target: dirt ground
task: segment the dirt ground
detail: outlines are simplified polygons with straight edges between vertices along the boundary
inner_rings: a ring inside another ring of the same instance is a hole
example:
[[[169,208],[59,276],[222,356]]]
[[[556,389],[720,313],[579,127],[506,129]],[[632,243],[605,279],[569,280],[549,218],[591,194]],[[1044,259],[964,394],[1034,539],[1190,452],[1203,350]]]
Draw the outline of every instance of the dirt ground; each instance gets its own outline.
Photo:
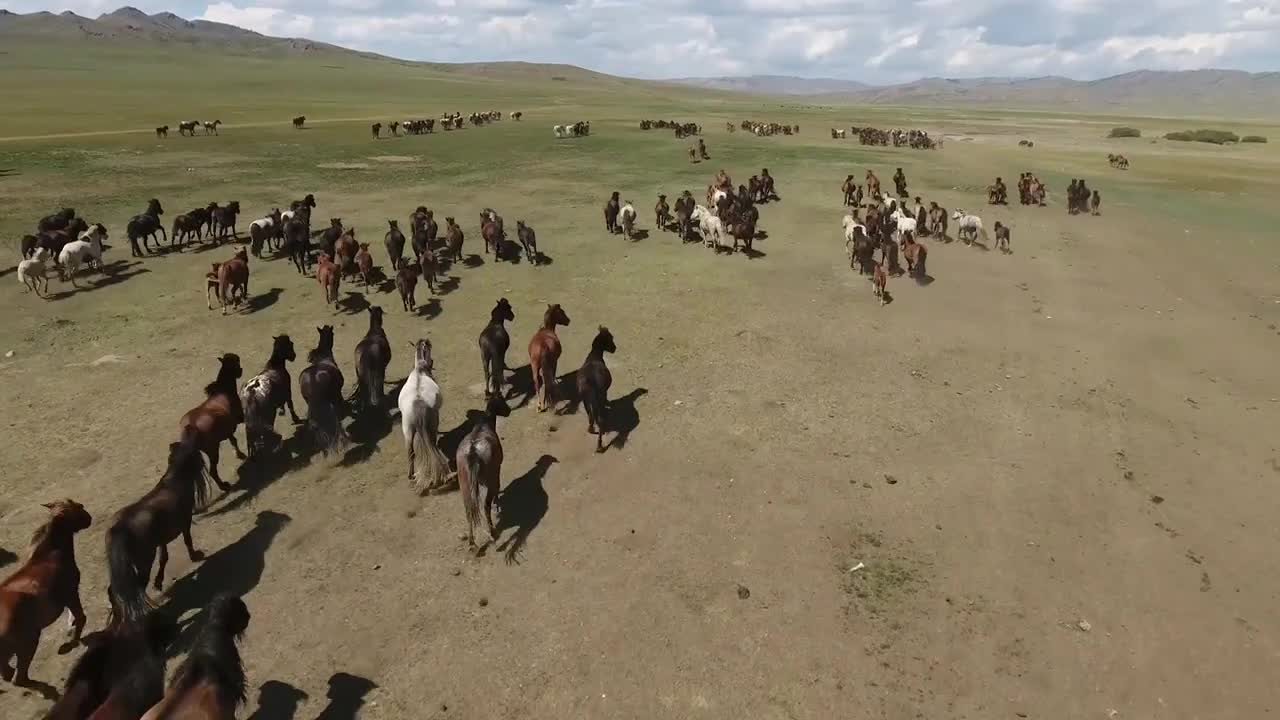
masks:
[[[241,716],[260,720],[389,718],[1262,718],[1280,704],[1276,486],[1280,482],[1277,251],[1262,225],[1224,230],[1211,211],[1192,218],[1158,204],[1199,201],[1190,188],[1169,196],[1127,190],[1096,145],[1090,179],[1105,195],[1101,217],[1067,216],[1056,180],[1051,208],[987,208],[977,190],[999,171],[1013,187],[1022,155],[953,142],[932,156],[901,149],[875,157],[882,181],[905,162],[914,194],[1012,225],[1012,255],[928,239],[930,284],[891,278],[892,303],[881,308],[842,254],[839,181],[867,166],[819,147],[715,136],[711,148],[742,147],[680,177],[709,177],[722,163],[737,180],[768,163],[784,200],[762,208],[762,258],[717,256],[652,227],[652,197],[684,188],[548,163],[551,180],[524,174],[499,201],[428,179],[392,193],[317,189],[320,217],[354,217],[381,265],[383,217],[404,217],[420,196],[454,211],[468,233],[468,252],[480,252],[475,216],[485,204],[535,225],[551,265],[493,263],[456,270],[454,287],[409,317],[392,293],[367,296],[387,311],[394,381],[408,372],[411,339],[433,338],[448,428],[465,428],[466,411],[482,404],[477,338],[497,297],[509,297],[516,312],[508,364],[521,374],[527,341],[550,301],[567,309],[562,375],[578,367],[599,324],[615,334],[610,449],[597,456],[583,414],[538,414],[530,404],[499,425],[505,449],[502,539],[481,558],[466,553],[459,496],[415,497],[408,488],[398,427],[369,431],[343,461],[241,466],[224,452],[223,475],[240,484],[199,519],[193,533],[209,559],[193,566],[175,543],[166,607],[190,617],[217,591],[243,594],[254,616],[243,646],[251,693]],[[319,288],[281,262],[252,263],[252,311],[225,318],[204,308],[202,271],[228,248],[129,261],[123,237],[113,236],[114,277],[51,303],[23,295],[12,274],[0,285],[3,401],[7,440],[1,453],[0,548],[21,554],[47,500],[67,495],[86,503],[96,520],[77,542],[91,630],[106,618],[102,535],[113,513],[157,481],[178,418],[216,371],[216,355],[235,350],[251,374],[266,360],[273,334],[290,333],[303,357],[321,323],[337,325],[338,357],[351,382],[351,351],[367,325],[358,283],[338,313],[322,305]],[[648,236],[632,244],[603,232],[599,208],[611,183],[635,201]],[[32,676],[58,687],[74,657],[55,654],[62,626],[47,630]],[[0,686],[4,718],[38,718],[49,703],[37,694]],[[285,187],[280,200],[314,188]]]

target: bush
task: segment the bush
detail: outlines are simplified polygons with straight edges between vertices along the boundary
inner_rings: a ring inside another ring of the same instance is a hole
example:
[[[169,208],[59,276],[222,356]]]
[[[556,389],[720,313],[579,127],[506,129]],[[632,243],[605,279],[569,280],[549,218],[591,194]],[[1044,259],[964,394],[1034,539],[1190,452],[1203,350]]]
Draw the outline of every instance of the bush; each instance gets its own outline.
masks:
[[[1239,142],[1240,138],[1235,134],[1227,131],[1200,129],[1202,130],[1174,132],[1165,135],[1165,139],[1169,140],[1189,142],[1189,141],[1210,143],[1219,145]]]
[[[1141,132],[1139,129],[1130,127],[1115,127],[1110,131],[1109,138],[1136,138],[1141,137]]]
[[[1268,140],[1265,136],[1249,135],[1251,136],[1246,136],[1241,139],[1241,142],[1246,143],[1260,143],[1264,144],[1268,142]]]

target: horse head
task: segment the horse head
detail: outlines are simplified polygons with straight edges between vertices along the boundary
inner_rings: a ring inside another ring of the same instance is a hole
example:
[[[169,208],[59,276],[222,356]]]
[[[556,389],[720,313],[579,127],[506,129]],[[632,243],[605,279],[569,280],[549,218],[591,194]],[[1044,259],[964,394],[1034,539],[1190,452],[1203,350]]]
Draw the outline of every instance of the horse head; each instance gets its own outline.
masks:
[[[273,337],[273,356],[289,361],[296,361],[296,356],[295,349],[290,337],[287,334]]]
[[[559,303],[549,305],[544,315],[544,325],[552,327],[557,325],[570,326],[570,319]]]
[[[498,300],[494,308],[491,312],[491,320],[499,322],[504,321],[514,321],[515,317],[512,307],[507,299],[504,297]]]
[[[219,375],[228,375],[234,378],[239,378],[243,373],[239,356],[234,353],[227,353],[220,357],[219,361],[221,365]]]
[[[414,343],[408,343],[414,348],[415,354],[415,368],[417,371],[429,373],[433,370],[432,345],[428,339],[423,338]]]
[[[599,326],[597,335],[594,339],[592,345],[593,351],[597,350],[610,353],[616,353],[616,345],[613,336],[606,326]]]
[[[57,529],[74,533],[87,528],[91,525],[92,518],[83,505],[69,498],[41,504],[50,511],[51,519],[49,525],[50,529]]]

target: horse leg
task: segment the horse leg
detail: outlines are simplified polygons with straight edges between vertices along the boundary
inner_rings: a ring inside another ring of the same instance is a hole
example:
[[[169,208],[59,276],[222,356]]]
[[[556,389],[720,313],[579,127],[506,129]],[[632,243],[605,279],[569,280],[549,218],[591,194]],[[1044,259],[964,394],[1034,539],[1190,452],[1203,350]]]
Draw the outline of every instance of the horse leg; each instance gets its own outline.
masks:
[[[408,455],[408,479],[412,482],[415,477],[414,467],[415,465],[415,448],[416,430],[411,427],[405,431],[405,438]]]
[[[210,463],[209,472],[217,487],[224,492],[230,492],[230,486],[221,479],[218,470],[218,463],[219,459],[220,445],[216,444],[205,450]],[[237,454],[240,454],[237,447]]]
[[[197,562],[202,560],[206,557],[204,553],[195,549],[191,532],[191,518],[188,516],[186,526],[182,531],[183,540],[187,550],[189,558],[191,562]]]
[[[167,549],[167,543],[159,545],[158,550],[159,560],[156,575],[154,581],[154,588],[158,591],[163,590],[163,580],[169,557]]]
[[[71,633],[67,646],[72,648],[80,644],[82,633],[87,621],[77,587],[71,593],[67,600],[67,608],[70,614],[69,621],[69,629]]]
[[[498,495],[498,483],[496,478],[492,478],[486,481],[485,514],[490,537],[494,540],[499,536],[493,521],[492,510]]]
[[[32,684],[29,675],[29,669],[37,650],[39,637],[38,633],[34,638],[22,638],[15,649],[15,671],[11,681],[18,686],[28,686]]]
[[[482,352],[482,367],[485,385],[484,393],[486,400],[493,396],[493,385],[491,369],[492,362],[488,352]]]

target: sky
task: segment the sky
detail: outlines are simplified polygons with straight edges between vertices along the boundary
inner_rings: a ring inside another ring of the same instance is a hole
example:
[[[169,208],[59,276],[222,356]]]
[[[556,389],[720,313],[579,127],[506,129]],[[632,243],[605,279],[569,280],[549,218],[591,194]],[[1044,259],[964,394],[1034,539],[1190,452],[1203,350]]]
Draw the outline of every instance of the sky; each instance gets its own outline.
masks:
[[[309,38],[406,59],[451,62],[510,60],[568,63],[618,75],[647,78],[770,74],[839,78],[885,85],[927,77],[1039,76],[1052,74],[1088,80],[1140,69],[1170,70],[1224,68],[1258,71],[1280,70],[1280,0],[772,0],[245,0],[142,2],[133,3],[145,12],[172,11],[184,17],[229,23],[271,35]],[[58,7],[45,0],[9,0],[6,7],[15,12],[70,10],[91,17],[115,9],[123,0],[66,0]]]

